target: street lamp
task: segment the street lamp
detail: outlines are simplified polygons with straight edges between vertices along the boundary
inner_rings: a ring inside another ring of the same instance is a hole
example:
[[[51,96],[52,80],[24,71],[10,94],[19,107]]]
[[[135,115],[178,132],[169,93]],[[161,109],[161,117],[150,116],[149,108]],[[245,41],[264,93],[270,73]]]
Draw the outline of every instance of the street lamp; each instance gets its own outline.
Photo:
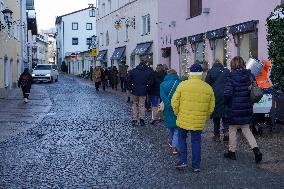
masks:
[[[9,9],[4,9],[2,12],[4,16],[4,19],[7,24],[8,28],[10,29],[10,28],[12,24],[12,16],[13,12]]]

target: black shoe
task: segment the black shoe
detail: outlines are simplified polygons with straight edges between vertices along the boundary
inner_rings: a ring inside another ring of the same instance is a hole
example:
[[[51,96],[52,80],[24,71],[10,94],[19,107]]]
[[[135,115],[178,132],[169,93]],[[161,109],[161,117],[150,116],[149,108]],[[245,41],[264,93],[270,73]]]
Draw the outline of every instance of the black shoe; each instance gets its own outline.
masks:
[[[157,120],[153,120],[149,123],[152,125],[155,125],[156,121]]]
[[[232,160],[236,160],[236,157],[235,152],[228,151],[228,152],[224,154],[224,157]]]
[[[140,119],[140,125],[143,126],[145,125],[145,121],[142,119]]]
[[[259,149],[260,148],[256,147],[252,149],[255,155],[255,161],[256,163],[260,163],[262,160],[262,154]]]
[[[137,120],[132,120],[131,124],[132,124],[133,127],[136,126],[137,122]]]

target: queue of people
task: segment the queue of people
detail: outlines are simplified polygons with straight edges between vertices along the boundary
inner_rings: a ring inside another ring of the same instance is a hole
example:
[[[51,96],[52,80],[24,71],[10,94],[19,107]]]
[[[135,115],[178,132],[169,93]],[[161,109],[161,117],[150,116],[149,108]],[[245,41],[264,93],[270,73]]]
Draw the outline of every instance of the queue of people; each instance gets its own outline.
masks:
[[[168,135],[167,142],[172,154],[178,154],[179,161],[176,165],[176,169],[183,169],[188,166],[187,157],[187,137],[190,132],[191,137],[192,161],[191,165],[193,172],[199,172],[201,161],[201,149],[202,133],[209,118],[212,118],[214,126],[212,140],[216,142],[221,142],[221,124],[222,126],[223,142],[228,144],[228,151],[224,153],[224,157],[232,160],[236,160],[237,130],[241,130],[248,142],[255,156],[255,162],[258,163],[262,161],[262,154],[252,133],[249,127],[252,118],[253,110],[253,103],[250,99],[250,91],[254,78],[250,71],[246,69],[244,60],[240,57],[235,57],[230,61],[231,71],[225,68],[221,61],[215,60],[211,69],[207,70],[204,75],[204,69],[198,61],[189,68],[189,78],[182,82],[174,69],[167,69],[161,64],[157,65],[155,72],[148,63],[143,61],[131,71],[120,67],[118,71],[116,67],[106,73],[105,69],[100,69],[102,74],[96,74],[97,69],[94,70],[94,82],[100,81],[95,76],[112,79],[111,83],[112,89],[117,89],[118,78],[120,80],[120,84],[122,92],[127,92],[127,102],[131,102],[132,117],[131,126],[146,125],[146,115],[147,98],[151,103],[151,125],[156,125],[160,117],[159,111],[162,111],[163,119],[163,124],[168,131]]]

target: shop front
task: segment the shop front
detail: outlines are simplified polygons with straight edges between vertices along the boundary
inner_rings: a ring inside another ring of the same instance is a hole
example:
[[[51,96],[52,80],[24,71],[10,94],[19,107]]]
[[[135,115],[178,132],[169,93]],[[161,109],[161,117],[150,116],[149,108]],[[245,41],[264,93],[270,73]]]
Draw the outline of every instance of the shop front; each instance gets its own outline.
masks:
[[[110,59],[111,61],[111,66],[115,66],[117,67],[121,64],[126,64],[126,55],[125,57],[126,46],[121,47],[115,48],[115,50],[112,55]]]
[[[153,65],[153,53],[151,49],[152,43],[154,42],[143,42],[145,43],[140,43],[136,45],[136,47],[131,54],[130,60],[130,67],[134,68],[134,67],[140,63],[140,61],[144,61],[148,63],[149,65]]]
[[[107,50],[101,50],[103,51],[99,51],[99,53],[96,58],[96,65],[94,66],[103,66],[108,67],[107,60]]]
[[[189,62],[188,58],[189,54],[187,43],[187,39],[188,38],[184,37],[176,40],[174,40],[174,45],[176,46],[179,56],[179,74],[181,79],[186,79],[188,76],[188,68]]]

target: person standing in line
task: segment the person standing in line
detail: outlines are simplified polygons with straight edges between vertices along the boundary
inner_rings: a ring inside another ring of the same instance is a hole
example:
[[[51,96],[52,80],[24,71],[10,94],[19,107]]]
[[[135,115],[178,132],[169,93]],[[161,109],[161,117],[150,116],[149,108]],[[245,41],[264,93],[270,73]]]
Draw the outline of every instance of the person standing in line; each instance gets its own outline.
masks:
[[[129,73],[129,82],[131,90],[132,98],[131,97],[132,105],[132,126],[135,126],[137,123],[139,117],[140,120],[140,125],[143,126],[145,125],[145,106],[146,96],[149,90],[153,84],[152,78],[152,74],[148,67],[147,67],[145,62],[141,61],[141,63]]]
[[[214,110],[215,103],[215,99],[213,90],[210,85],[202,81],[202,76],[203,70],[200,64],[194,63],[190,68],[189,79],[180,83],[175,92],[172,98],[171,104],[173,108],[174,112],[177,117],[176,123],[178,127],[178,143],[179,161],[176,165],[176,169],[182,169],[187,167],[187,143],[186,141],[188,132],[192,133],[191,134],[192,158],[192,166],[193,172],[200,172],[201,154],[201,134],[205,126],[206,122]]]
[[[108,70],[106,68],[102,68],[101,71],[101,79],[103,91],[105,91],[107,86],[108,78]]]
[[[112,80],[111,84],[112,88],[113,89],[117,90],[118,82],[118,71],[116,66],[112,66],[114,67],[111,69],[111,76]]]
[[[225,116],[224,95],[224,89],[227,79],[229,73],[229,69],[225,68],[224,67],[222,63],[217,59],[216,58],[212,67],[208,72],[205,80],[213,89],[215,97],[215,108],[212,117],[213,117],[214,129],[214,135],[213,140],[219,142],[221,142],[220,137],[220,129],[221,121],[222,119],[223,129],[223,142],[228,142],[229,140],[229,136],[228,131],[229,127],[228,120]]]
[[[119,67],[119,74],[120,84],[121,90],[122,92],[126,92],[125,80],[127,73],[128,65],[125,65],[125,62],[123,65],[122,63]]]
[[[156,71],[153,72],[153,85],[150,90],[149,94],[151,101],[151,103],[152,119],[150,123],[152,125],[154,125],[158,119],[158,108],[160,96],[160,85],[163,81],[166,75],[166,73],[162,64],[158,64],[156,68]]]
[[[96,92],[97,91],[99,91],[99,89],[101,82],[101,77],[102,75],[101,70],[97,65],[93,71],[93,80],[95,83]]]
[[[173,111],[171,104],[171,100],[173,95],[175,92],[177,87],[180,83],[181,82],[175,70],[171,69],[169,70],[168,70],[163,82],[161,83],[160,88],[160,97],[164,104],[164,109],[163,113],[164,117],[164,126],[168,129],[169,133],[168,143],[171,150],[173,154],[177,154],[178,152],[178,135],[177,137],[178,131],[176,121],[177,118]]]
[[[237,143],[237,130],[241,129],[243,134],[248,142],[255,156],[255,162],[258,163],[262,161],[262,153],[261,153],[254,137],[249,127],[250,122],[251,123],[253,112],[253,104],[250,99],[250,91],[253,79],[254,79],[251,71],[246,69],[246,66],[244,61],[241,57],[237,56],[232,59],[230,63],[231,67],[231,71],[228,77],[227,84],[226,82],[224,93],[225,104],[229,107],[226,112],[228,116],[230,125],[229,126],[229,147],[228,152],[224,154],[225,157],[236,161],[236,155],[235,155]]]
[[[28,101],[29,96],[31,87],[33,80],[31,74],[29,72],[28,68],[25,68],[23,73],[21,74],[19,79],[18,82],[18,87],[22,89],[22,90],[24,101],[26,104]]]

